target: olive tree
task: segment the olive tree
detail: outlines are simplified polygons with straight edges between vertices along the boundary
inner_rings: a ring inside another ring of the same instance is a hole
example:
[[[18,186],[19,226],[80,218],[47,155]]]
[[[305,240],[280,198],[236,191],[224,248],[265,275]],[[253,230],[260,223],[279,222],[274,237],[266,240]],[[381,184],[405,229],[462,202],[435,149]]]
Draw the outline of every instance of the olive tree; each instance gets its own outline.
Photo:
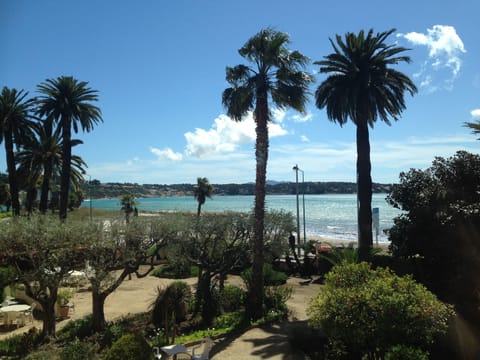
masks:
[[[117,289],[125,279],[133,274],[138,278],[147,276],[154,268],[154,260],[158,253],[159,249],[166,245],[167,239],[162,233],[158,226],[159,218],[145,219],[136,218],[128,223],[118,220],[98,222],[94,225],[96,230],[89,242],[85,258],[87,262],[87,276],[90,282],[92,291],[92,306],[93,328],[96,332],[105,329],[104,303],[107,297]],[[143,264],[147,266],[142,269]]]
[[[67,277],[69,272],[83,264],[86,246],[90,237],[89,225],[78,221],[64,222],[48,217],[34,217],[27,218],[17,218],[6,221],[0,222],[0,260],[2,264],[14,267],[16,274],[17,282],[24,285],[26,294],[40,305],[44,312],[42,336],[54,336],[56,329],[55,314],[55,304],[57,300],[58,290],[62,281]]]

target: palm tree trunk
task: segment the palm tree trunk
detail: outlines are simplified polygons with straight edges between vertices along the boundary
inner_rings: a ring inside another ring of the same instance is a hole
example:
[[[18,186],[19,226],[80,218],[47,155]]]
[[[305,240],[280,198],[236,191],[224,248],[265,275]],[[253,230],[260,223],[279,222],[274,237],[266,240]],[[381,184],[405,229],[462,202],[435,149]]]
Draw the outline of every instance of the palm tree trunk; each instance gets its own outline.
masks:
[[[356,132],[357,152],[357,183],[358,229],[359,261],[369,260],[370,251],[373,246],[372,225],[372,211],[371,207],[372,197],[372,188],[371,169],[370,152],[369,133],[367,121],[361,121],[357,126]]]
[[[10,190],[11,202],[14,216],[20,216],[20,207],[18,189],[16,175],[16,170],[14,153],[13,146],[13,136],[11,128],[6,131],[5,138],[5,146],[8,176]]]
[[[45,214],[47,210],[48,206],[48,196],[50,189],[50,181],[52,174],[53,169],[52,171],[53,164],[51,159],[49,159],[45,162],[44,167],[44,171],[42,184],[40,201],[39,208],[41,214]]]
[[[263,302],[264,296],[263,275],[264,255],[263,257],[264,243],[264,233],[265,199],[266,175],[268,155],[268,148],[269,144],[267,123],[269,118],[268,111],[267,95],[266,91],[262,94],[257,94],[257,102],[255,111],[256,131],[256,184],[255,188],[254,221],[254,234],[252,274],[252,285],[248,295],[248,302],[247,315],[256,321],[263,316]]]
[[[62,221],[66,219],[67,215],[68,197],[70,181],[71,161],[71,120],[69,116],[63,116],[62,119],[62,134],[63,138],[62,155],[62,165],[60,193],[60,197],[59,216]]]

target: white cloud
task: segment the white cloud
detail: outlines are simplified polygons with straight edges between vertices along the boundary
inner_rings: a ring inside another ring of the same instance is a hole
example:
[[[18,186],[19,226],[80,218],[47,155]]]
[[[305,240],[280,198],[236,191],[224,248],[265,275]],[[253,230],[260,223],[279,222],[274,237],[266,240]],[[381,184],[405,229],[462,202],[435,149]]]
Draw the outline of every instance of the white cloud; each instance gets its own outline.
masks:
[[[471,115],[473,119],[473,120],[478,121],[480,121],[480,109],[475,109],[471,111]]]
[[[301,139],[302,142],[308,142],[310,141],[308,137],[305,135],[301,135],[300,139]]]
[[[197,157],[218,153],[226,153],[235,151],[239,145],[252,142],[256,139],[255,128],[255,123],[251,112],[241,121],[237,122],[232,120],[227,116],[223,114],[215,119],[211,129],[207,130],[198,128],[193,132],[184,133],[187,143],[185,151],[187,155]],[[268,125],[270,137],[282,136],[288,133],[279,123],[272,123]],[[276,114],[282,118],[281,112]]]
[[[286,111],[285,110],[276,108],[271,111],[273,116],[273,121],[277,123],[282,123],[284,120],[286,115]]]
[[[312,120],[313,116],[313,114],[312,113],[308,113],[304,115],[297,114],[293,115],[292,118],[294,122],[302,123],[307,122]]]
[[[406,34],[398,34],[398,36],[406,39],[414,45],[425,46],[428,48],[428,60],[424,63],[420,72],[413,76],[419,78],[420,83],[420,87],[424,87],[427,91],[432,92],[440,88],[451,89],[454,81],[461,69],[462,61],[462,54],[466,52],[463,42],[453,26],[441,25],[434,25],[431,29],[427,29],[426,33],[411,32]],[[436,85],[439,81],[442,85]]]
[[[174,161],[178,161],[182,160],[183,157],[181,153],[177,153],[173,151],[173,150],[169,148],[161,149],[150,147],[150,152],[155,155],[158,159],[163,160]]]

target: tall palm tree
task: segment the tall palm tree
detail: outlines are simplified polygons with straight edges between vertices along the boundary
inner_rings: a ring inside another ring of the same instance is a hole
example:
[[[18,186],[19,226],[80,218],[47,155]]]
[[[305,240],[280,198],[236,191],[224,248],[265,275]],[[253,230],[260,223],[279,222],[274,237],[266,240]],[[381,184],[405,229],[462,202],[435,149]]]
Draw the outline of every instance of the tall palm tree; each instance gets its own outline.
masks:
[[[390,126],[390,118],[396,121],[405,108],[404,94],[407,90],[412,95],[418,90],[413,82],[404,74],[390,67],[403,62],[410,63],[410,58],[400,54],[408,49],[392,45],[387,45],[384,40],[396,30],[392,29],[388,31],[375,34],[372,29],[366,34],[362,30],[358,34],[346,33],[344,41],[338,34],[336,38],[336,44],[330,39],[334,52],[324,57],[324,60],[314,63],[320,66],[320,72],[330,74],[318,87],[315,94],[316,105],[319,109],[326,108],[328,119],[343,126],[349,118],[356,126],[357,158],[357,194],[359,237],[359,253],[360,259],[367,259],[373,245],[372,230],[372,212],[371,208],[372,190],[369,132],[369,126],[373,128],[374,124],[378,118]]]
[[[101,112],[99,108],[91,103],[98,100],[97,91],[88,87],[88,82],[80,82],[70,76],[61,76],[56,79],[48,79],[44,82],[38,85],[38,91],[43,95],[39,97],[39,114],[60,123],[62,131],[62,165],[60,191],[60,218],[64,220],[67,216],[68,197],[70,182],[71,160],[71,130],[77,133],[80,126],[83,131],[90,132],[96,123],[102,122]]]
[[[11,89],[4,87],[0,96],[0,143],[5,141],[5,147],[7,167],[10,191],[13,213],[17,217],[20,213],[20,206],[18,194],[18,185],[16,173],[16,165],[14,151],[14,144],[18,148],[27,136],[29,136],[33,117],[31,112],[33,103],[33,99],[26,99],[28,92],[18,91],[15,89]]]
[[[299,52],[288,50],[289,38],[287,34],[268,28],[262,30],[247,41],[243,47],[239,49],[239,54],[250,62],[253,66],[241,65],[226,68],[226,80],[231,86],[223,91],[222,101],[228,115],[236,121],[241,121],[246,114],[253,110],[253,115],[256,125],[256,143],[255,147],[256,163],[256,180],[254,214],[255,218],[254,233],[253,285],[248,294],[249,311],[252,318],[257,319],[262,316],[263,297],[263,262],[265,199],[266,174],[269,142],[267,124],[271,120],[270,101],[282,109],[290,107],[300,112],[304,112],[307,100],[308,86],[313,80],[312,76],[302,70],[309,60]]]
[[[17,153],[19,169],[23,173],[25,178],[30,178],[30,185],[35,185],[41,181],[41,187],[39,209],[42,214],[46,213],[48,206],[48,195],[51,189],[51,180],[60,178],[62,159],[62,147],[61,128],[53,126],[53,122],[48,120],[36,122],[32,127],[35,136],[29,138],[24,144],[23,150]],[[85,172],[86,163],[78,156],[72,154],[71,161],[71,169],[70,184],[78,184],[84,180],[82,176]],[[71,139],[71,147],[84,143],[79,139]]]
[[[209,181],[206,177],[200,178],[202,177],[198,177],[197,180],[197,184],[194,189],[194,198],[198,201],[197,216],[198,217],[200,216],[201,210],[202,205],[205,203],[207,197],[211,199],[213,192],[214,188],[213,187],[209,182]]]

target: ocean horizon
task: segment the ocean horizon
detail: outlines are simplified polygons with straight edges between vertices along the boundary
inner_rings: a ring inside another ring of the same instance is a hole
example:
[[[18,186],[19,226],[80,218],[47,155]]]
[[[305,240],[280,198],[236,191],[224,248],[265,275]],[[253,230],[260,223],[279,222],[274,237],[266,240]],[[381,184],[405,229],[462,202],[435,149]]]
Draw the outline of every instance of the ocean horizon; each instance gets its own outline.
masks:
[[[305,224],[306,237],[319,237],[332,238],[347,241],[357,241],[357,199],[356,194],[324,194],[322,195],[299,195],[300,234],[303,240],[303,224]],[[138,212],[186,211],[196,212],[198,203],[193,196],[179,196],[177,197],[142,198],[136,198]],[[222,212],[226,211],[243,212],[249,212],[253,210],[254,200],[254,195],[237,195],[233,196],[215,196],[207,200],[202,207],[202,212]],[[390,229],[393,225],[393,219],[402,213],[401,211],[389,205],[385,199],[387,194],[373,194],[372,201],[372,208],[377,208],[379,215],[379,224],[378,243],[388,243],[388,238],[384,230]],[[297,211],[296,195],[266,195],[266,210],[283,210],[292,213],[296,221]],[[99,199],[85,200],[80,207],[89,207],[106,210],[116,210],[121,211],[120,199]],[[376,232],[374,227],[373,238],[376,242]]]

